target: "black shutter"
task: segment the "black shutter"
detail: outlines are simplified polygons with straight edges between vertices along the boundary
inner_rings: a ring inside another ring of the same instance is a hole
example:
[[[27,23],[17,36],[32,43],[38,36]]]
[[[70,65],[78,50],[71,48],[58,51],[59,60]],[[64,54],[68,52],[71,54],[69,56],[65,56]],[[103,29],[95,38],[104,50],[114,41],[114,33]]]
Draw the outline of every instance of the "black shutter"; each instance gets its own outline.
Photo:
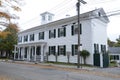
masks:
[[[60,29],[58,27],[58,37],[60,37]]]
[[[64,56],[66,56],[66,46],[64,44]]]
[[[50,45],[49,48],[49,54],[47,55],[50,55]]]
[[[97,53],[99,53],[99,44],[97,44]]]
[[[82,24],[80,24],[80,34],[82,34]]]
[[[54,39],[56,36],[56,29],[54,29]]]
[[[72,56],[74,56],[74,45],[72,45]]]
[[[96,54],[97,53],[96,50],[96,44],[94,44],[94,53]]]
[[[51,31],[49,29],[49,40],[51,37]]]
[[[58,47],[58,57],[59,55],[59,45]]]
[[[72,25],[71,28],[71,35],[74,35],[74,25]]]
[[[64,38],[66,35],[66,27],[64,27]]]
[[[43,33],[43,40],[44,38],[44,31]]]

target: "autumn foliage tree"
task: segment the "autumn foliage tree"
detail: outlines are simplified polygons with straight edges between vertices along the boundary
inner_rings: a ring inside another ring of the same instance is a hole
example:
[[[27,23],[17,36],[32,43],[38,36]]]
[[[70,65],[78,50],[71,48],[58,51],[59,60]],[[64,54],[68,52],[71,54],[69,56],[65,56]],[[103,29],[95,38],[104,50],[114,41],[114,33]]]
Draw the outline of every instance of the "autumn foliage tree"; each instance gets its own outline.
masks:
[[[0,40],[1,38],[0,43],[0,52],[3,53],[3,50],[6,54],[6,56],[4,56],[10,58],[8,57],[12,56],[12,52],[14,49],[14,45],[17,44],[17,33],[19,30],[16,24],[9,24],[7,28],[2,32],[3,36],[2,34],[1,36]]]
[[[4,30],[0,30],[0,56],[3,52],[4,51],[7,55],[8,58],[12,52],[13,49],[15,44],[17,43],[17,37],[18,27],[16,23],[13,22],[17,21],[15,20],[20,18],[16,15],[16,11],[17,12],[21,11],[21,8],[20,7],[24,0],[0,0],[0,29],[2,25],[3,27],[7,28]]]

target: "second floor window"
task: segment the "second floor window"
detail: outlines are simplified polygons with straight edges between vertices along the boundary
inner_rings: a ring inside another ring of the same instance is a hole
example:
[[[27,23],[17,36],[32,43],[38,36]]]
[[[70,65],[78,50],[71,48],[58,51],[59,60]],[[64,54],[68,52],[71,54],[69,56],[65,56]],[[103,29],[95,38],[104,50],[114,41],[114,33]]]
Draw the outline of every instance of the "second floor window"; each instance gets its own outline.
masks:
[[[34,41],[34,34],[31,34],[30,37],[30,41]]]
[[[18,37],[18,43],[21,43],[22,41],[22,37]]]
[[[44,32],[40,32],[39,35],[39,40],[43,40],[44,38]]]
[[[58,37],[65,37],[66,35],[66,27],[65,26],[67,25],[63,26],[63,27],[58,29]]]
[[[71,34],[73,35],[78,34],[78,27],[77,23],[73,23],[71,27]],[[82,24],[80,24],[80,34],[82,34]]]
[[[24,42],[27,42],[28,40],[28,35],[24,36]]]
[[[51,38],[55,38],[56,36],[56,29],[52,30],[49,30],[49,40]]]

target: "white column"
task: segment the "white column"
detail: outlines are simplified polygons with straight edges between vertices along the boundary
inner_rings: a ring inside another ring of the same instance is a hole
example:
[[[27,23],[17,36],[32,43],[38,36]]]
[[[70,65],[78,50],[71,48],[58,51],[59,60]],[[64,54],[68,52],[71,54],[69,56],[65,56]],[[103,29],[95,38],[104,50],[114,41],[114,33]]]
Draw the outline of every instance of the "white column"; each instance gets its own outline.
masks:
[[[18,60],[20,60],[20,47],[18,47]]]
[[[104,54],[100,53],[100,67],[103,67],[103,55]]]
[[[35,50],[34,61],[36,61],[36,44],[35,46]]]
[[[32,47],[32,60],[33,58],[33,54],[34,52],[33,53],[34,49],[33,48],[35,47]]]
[[[44,62],[44,52],[43,49],[44,51],[43,47],[45,46],[41,45],[41,62]]]
[[[24,61],[25,50],[25,47],[22,47],[22,57]]]
[[[30,61],[31,50],[30,52],[31,48],[31,46],[30,45],[28,49],[29,51],[28,50],[29,55],[28,58],[29,56],[28,60]]]

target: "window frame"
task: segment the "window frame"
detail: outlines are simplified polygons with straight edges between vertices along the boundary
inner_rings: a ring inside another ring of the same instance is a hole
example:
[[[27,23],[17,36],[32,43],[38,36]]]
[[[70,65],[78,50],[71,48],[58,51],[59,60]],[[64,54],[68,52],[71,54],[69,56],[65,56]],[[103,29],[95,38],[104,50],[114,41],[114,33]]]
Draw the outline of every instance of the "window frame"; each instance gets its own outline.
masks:
[[[73,45],[72,46],[72,56],[79,54],[78,53],[78,46],[79,45],[75,44]]]
[[[58,55],[61,55],[66,56],[66,45],[62,45],[58,46]]]
[[[74,35],[78,34],[78,24],[77,23],[73,23],[71,27],[71,35]],[[80,22],[80,34],[82,34],[82,24]]]
[[[49,30],[49,39],[54,38],[56,38],[56,29],[52,29],[54,30]]]
[[[44,32],[39,32],[39,37],[38,35],[39,40],[44,40]]]
[[[65,37],[66,35],[66,26],[68,25],[65,25],[60,28],[58,28],[58,37]]]
[[[49,46],[49,55],[55,55],[56,53],[56,46]]]
[[[30,34],[30,39],[29,37],[30,41],[34,41],[35,37],[35,35],[34,34]]]

